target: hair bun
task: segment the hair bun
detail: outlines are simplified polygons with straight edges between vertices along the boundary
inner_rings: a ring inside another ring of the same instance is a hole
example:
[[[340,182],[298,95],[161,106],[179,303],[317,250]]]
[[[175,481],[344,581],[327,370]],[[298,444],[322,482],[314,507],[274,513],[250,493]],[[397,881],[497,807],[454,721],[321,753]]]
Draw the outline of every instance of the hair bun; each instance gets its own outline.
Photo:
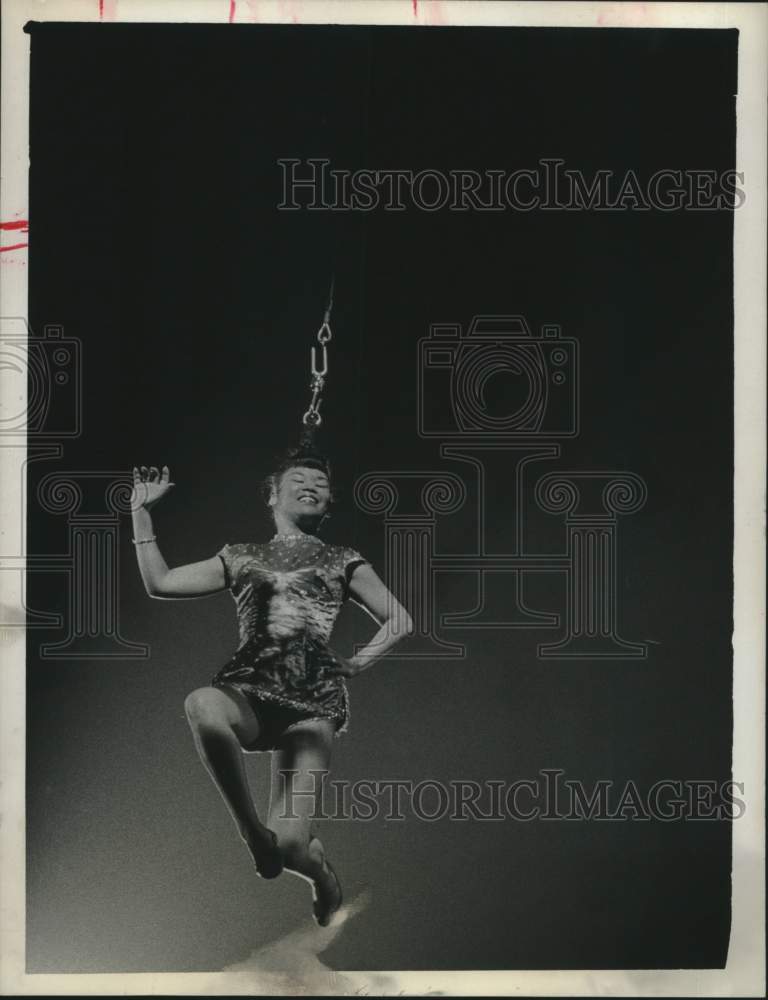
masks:
[[[306,427],[302,433],[298,445],[289,449],[277,458],[272,474],[268,478],[266,484],[267,488],[271,487],[286,470],[299,465],[316,469],[323,472],[330,480],[331,476],[331,466],[329,460],[317,447],[314,442],[314,428]]]

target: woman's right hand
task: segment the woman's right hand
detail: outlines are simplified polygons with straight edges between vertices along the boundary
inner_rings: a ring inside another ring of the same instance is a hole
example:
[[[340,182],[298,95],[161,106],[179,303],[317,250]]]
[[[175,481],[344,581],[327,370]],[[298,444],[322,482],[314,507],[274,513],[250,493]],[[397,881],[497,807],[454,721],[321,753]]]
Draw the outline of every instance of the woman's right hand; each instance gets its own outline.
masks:
[[[142,508],[148,510],[164,497],[175,485],[170,479],[170,472],[167,465],[160,470],[156,467],[133,467],[133,489],[131,499],[131,510],[135,512]]]

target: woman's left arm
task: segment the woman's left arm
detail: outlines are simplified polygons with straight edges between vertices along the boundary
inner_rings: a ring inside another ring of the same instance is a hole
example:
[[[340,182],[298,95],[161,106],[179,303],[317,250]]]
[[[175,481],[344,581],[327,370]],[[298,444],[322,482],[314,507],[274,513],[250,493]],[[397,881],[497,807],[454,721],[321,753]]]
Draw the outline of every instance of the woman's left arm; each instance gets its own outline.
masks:
[[[413,631],[412,619],[406,610],[397,600],[373,569],[369,563],[362,563],[354,570],[349,583],[349,596],[366,610],[382,626],[367,645],[350,659],[342,659],[336,672],[346,676],[353,676],[368,667],[382,656],[395,644]]]

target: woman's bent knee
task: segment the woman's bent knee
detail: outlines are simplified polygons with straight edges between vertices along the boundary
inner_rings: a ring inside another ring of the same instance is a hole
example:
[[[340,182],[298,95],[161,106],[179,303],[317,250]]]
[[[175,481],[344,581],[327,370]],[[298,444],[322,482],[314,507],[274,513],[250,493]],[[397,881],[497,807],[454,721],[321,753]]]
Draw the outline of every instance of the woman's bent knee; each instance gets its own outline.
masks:
[[[186,715],[190,725],[194,728],[219,727],[227,727],[231,725],[231,706],[229,700],[223,693],[212,687],[195,689],[186,697],[184,705]]]

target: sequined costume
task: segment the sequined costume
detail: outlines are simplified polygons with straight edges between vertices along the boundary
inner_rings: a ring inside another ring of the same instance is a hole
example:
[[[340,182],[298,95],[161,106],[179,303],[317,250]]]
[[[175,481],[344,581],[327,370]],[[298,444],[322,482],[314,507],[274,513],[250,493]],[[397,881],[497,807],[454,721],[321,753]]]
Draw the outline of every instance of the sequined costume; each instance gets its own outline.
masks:
[[[367,561],[353,548],[329,545],[312,535],[275,536],[269,543],[226,544],[218,554],[224,566],[226,582],[236,603],[240,642],[235,655],[211,679],[212,686],[233,688],[245,697],[262,723],[262,737],[253,750],[273,749],[280,735],[294,723],[308,718],[333,720],[337,736],[347,728],[349,713],[348,693],[342,677],[327,674],[327,667],[336,662],[327,644],[339,610],[349,594],[349,581],[355,567]]]

